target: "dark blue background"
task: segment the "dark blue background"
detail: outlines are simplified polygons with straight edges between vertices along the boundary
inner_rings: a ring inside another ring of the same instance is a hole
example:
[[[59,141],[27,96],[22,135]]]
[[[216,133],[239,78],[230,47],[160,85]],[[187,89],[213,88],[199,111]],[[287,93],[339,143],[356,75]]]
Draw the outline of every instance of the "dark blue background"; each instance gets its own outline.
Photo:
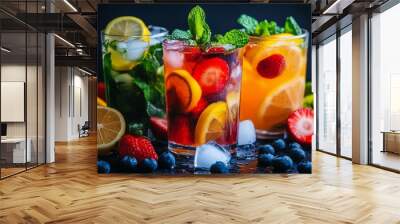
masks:
[[[233,28],[242,28],[236,21],[241,14],[247,14],[260,20],[264,19],[276,21],[282,27],[287,16],[293,16],[302,28],[307,29],[310,33],[311,27],[311,10],[310,5],[304,4],[276,4],[256,3],[206,4],[188,4],[190,3],[168,4],[131,4],[127,5],[119,4],[102,4],[98,6],[98,70],[99,78],[102,79],[100,69],[102,65],[101,57],[101,30],[103,30],[109,21],[120,16],[135,16],[140,18],[144,21],[146,25],[155,25],[165,27],[171,32],[176,28],[188,30],[187,20],[187,16],[191,8],[195,5],[200,5],[206,11],[206,20],[210,27],[213,34],[220,33],[224,33]],[[311,61],[310,57],[311,47],[311,36],[309,42],[307,79],[311,80]]]

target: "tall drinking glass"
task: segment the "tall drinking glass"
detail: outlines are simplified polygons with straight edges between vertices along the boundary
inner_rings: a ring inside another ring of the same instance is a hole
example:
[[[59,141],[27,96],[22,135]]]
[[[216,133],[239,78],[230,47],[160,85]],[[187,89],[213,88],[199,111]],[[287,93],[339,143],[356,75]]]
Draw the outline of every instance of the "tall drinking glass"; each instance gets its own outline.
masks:
[[[191,46],[181,41],[173,40],[165,40],[163,44],[164,76],[165,74],[167,115],[168,123],[168,140],[170,150],[178,154],[194,155],[194,149],[207,143],[219,144],[218,145],[233,153],[237,142],[237,133],[239,117],[240,89],[241,85],[242,63],[241,58],[239,53],[240,49],[227,50],[227,46],[214,46],[206,51],[202,50],[197,46]]]
[[[102,36],[102,52],[103,74],[106,90],[106,100],[107,106],[111,107],[121,112],[127,124],[127,127],[134,125],[136,123],[144,123],[148,104],[146,104],[145,97],[142,96],[143,88],[147,85],[163,85],[162,69],[162,65],[156,61],[157,56],[162,64],[162,49],[161,44],[168,32],[165,28],[154,26],[149,26],[150,35],[134,36],[106,35],[103,31]],[[164,100],[158,100],[159,108],[162,108]],[[157,76],[161,76],[161,83],[157,81]]]
[[[240,119],[245,120],[249,119],[252,120],[257,130],[257,138],[266,139],[272,139],[280,137],[284,134],[285,129],[289,115],[294,111],[302,107],[304,95],[307,62],[308,32],[303,29],[303,34],[295,36],[288,34],[279,34],[266,37],[251,37],[248,45],[243,50],[243,75],[241,96]]]

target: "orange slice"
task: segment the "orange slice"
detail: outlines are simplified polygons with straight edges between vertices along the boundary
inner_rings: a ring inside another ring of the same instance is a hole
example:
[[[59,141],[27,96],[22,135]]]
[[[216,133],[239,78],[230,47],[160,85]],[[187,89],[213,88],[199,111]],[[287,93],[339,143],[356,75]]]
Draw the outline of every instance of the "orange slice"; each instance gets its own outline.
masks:
[[[125,131],[126,124],[123,115],[118,111],[112,108],[108,107],[98,106],[97,109],[97,146],[99,154],[105,154],[109,153],[112,149],[122,137],[124,135]]]
[[[257,112],[258,126],[257,128],[261,129],[270,130],[278,125],[286,122],[290,114],[294,111],[302,107],[303,96],[304,94],[305,82],[304,78],[296,78],[291,81],[287,83],[276,88],[271,95],[267,96],[259,108],[259,111]]]
[[[222,101],[220,101],[211,104],[202,112],[200,116],[196,125],[195,132],[195,143],[199,145],[207,143],[209,141],[215,140],[223,136],[225,132],[225,127],[227,122],[228,104]]]
[[[176,70],[166,75],[166,84],[167,102],[169,109],[176,110],[179,112],[188,112],[192,110],[196,106],[200,99],[202,94],[201,88],[195,79],[185,70]]]

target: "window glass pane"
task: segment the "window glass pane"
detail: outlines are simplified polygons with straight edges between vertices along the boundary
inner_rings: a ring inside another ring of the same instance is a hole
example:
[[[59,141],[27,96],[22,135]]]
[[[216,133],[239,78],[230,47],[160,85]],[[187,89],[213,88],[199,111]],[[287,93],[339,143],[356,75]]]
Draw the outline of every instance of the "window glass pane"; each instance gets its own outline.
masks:
[[[336,40],[334,36],[332,40],[319,46],[318,51],[318,120],[318,149],[325,151],[332,153],[336,153]]]
[[[347,157],[352,158],[352,34],[351,30],[341,35],[340,40],[340,98],[340,105],[341,137],[341,145],[340,149],[341,151],[341,155]]]
[[[400,72],[399,59],[400,45],[398,39],[400,32],[398,29],[393,29],[393,27],[397,27],[400,20],[400,3],[390,9],[379,14],[373,15],[372,22],[372,56],[371,99],[371,113],[372,155],[372,163],[393,169],[400,170],[400,107],[399,103],[400,89]]]
[[[26,140],[25,100],[26,80],[27,69],[26,64],[26,34],[24,30],[20,32],[2,32],[1,37],[1,46],[8,51],[1,50],[1,104],[0,108],[1,112],[1,121],[3,128],[1,143],[1,170],[2,178],[25,170],[26,162],[30,162],[31,158],[31,153],[29,145]]]

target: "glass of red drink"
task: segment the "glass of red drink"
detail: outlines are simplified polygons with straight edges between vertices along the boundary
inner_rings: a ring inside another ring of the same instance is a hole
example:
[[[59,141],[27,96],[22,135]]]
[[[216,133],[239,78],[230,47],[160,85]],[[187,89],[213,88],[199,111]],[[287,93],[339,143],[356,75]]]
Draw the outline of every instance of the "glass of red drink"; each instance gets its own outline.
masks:
[[[205,50],[182,41],[176,40],[165,40],[163,43],[163,54],[166,96],[168,127],[168,142],[170,150],[178,154],[183,154],[194,155],[196,147],[209,143],[218,144],[233,153],[237,142],[237,133],[239,118],[240,91],[242,72],[242,58],[240,54],[240,48],[233,49],[228,45],[212,46]]]

